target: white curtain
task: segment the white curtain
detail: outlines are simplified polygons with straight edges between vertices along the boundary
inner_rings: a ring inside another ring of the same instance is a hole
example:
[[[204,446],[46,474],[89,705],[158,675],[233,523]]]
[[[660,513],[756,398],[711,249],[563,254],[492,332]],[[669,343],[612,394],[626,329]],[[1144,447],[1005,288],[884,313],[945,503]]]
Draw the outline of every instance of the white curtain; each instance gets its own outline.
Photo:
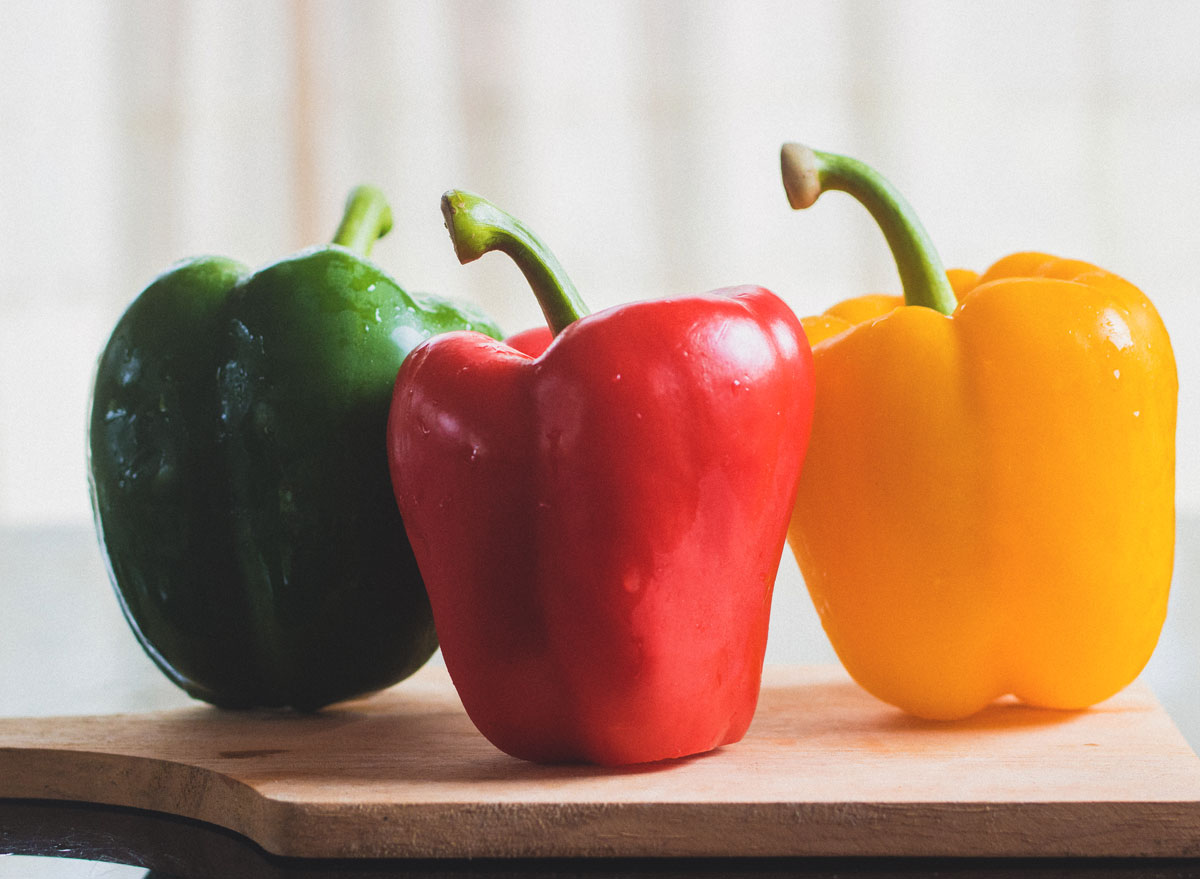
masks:
[[[832,2],[634,2],[386,2],[382,0],[178,0],[9,0],[0,27],[0,521],[80,520],[87,516],[83,426],[92,364],[122,308],[156,273],[186,254],[224,253],[255,266],[331,236],[350,186],[374,181],[390,195],[397,226],[374,254],[406,287],[473,299],[511,332],[539,321],[538,309],[516,270],[499,255],[460,268],[440,222],[438,196],[449,187],[477,190],[524,218],[553,248],[594,310],[623,301],[744,283],[764,283],[806,314],[853,294],[898,287],[883,241],[860,207],[833,195],[802,216],[788,210],[778,179],[778,147],[786,139],[856,155],[876,165],[911,199],[949,264],[979,268],[1015,249],[1040,249],[1098,262],[1148,290],[1173,330],[1182,376],[1180,503],[1200,509],[1200,467],[1195,451],[1200,310],[1195,264],[1200,253],[1200,5],[1182,0]]]

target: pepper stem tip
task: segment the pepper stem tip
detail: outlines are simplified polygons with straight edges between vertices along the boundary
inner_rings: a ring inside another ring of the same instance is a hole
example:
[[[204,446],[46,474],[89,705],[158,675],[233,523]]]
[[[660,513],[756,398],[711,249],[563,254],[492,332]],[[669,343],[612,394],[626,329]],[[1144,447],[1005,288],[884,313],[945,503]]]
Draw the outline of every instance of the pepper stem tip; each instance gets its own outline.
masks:
[[[492,224],[486,221],[496,219],[487,217],[488,211],[492,206],[486,199],[468,192],[452,189],[442,195],[441,208],[447,230],[450,234],[456,257],[464,265],[478,259],[494,247],[494,239],[490,232]]]
[[[797,143],[785,143],[781,150],[781,169],[783,182],[790,206],[796,210],[806,209],[816,201],[822,191],[820,177],[818,160],[812,149]]]

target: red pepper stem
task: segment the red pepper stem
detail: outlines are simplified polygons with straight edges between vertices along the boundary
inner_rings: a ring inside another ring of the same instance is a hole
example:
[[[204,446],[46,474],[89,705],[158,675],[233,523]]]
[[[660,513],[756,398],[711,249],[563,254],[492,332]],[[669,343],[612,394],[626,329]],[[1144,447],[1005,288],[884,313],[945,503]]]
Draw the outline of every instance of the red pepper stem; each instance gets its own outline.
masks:
[[[824,190],[840,190],[851,195],[863,205],[882,229],[900,274],[906,304],[929,307],[949,316],[957,306],[957,301],[938,253],[912,208],[892,185],[876,171],[858,160],[840,155],[812,150],[798,144],[784,144],[781,154],[783,180],[791,206],[797,210],[810,207]]]
[[[555,337],[572,322],[590,313],[571,281],[548,247],[521,222],[480,196],[454,189],[443,195],[442,210],[459,262],[466,264],[493,250],[504,252],[517,264],[536,295],[548,325]]]
[[[363,257],[368,257],[375,241],[385,236],[392,228],[392,217],[391,210],[382,192],[373,186],[361,185],[352,190],[347,200],[342,220],[332,240],[334,244],[343,246]]]

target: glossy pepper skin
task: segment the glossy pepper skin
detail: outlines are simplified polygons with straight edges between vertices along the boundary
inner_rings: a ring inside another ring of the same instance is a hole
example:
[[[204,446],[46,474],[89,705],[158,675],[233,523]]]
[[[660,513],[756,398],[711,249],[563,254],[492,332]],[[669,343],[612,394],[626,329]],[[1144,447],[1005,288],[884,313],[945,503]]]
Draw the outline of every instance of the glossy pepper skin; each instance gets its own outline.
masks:
[[[370,244],[390,227],[390,211],[377,191],[364,188],[353,193],[335,244],[304,251],[252,273],[233,261],[209,257],[183,261],[155,280],[121,317],[99,361],[89,430],[91,485],[96,522],[122,608],[145,650],[167,675],[189,694],[221,706],[294,706],[305,710],[384,687],[418,669],[437,648],[428,601],[391,494],[384,437],[392,384],[407,351],[434,332],[471,327],[496,333],[486,322],[443,301],[412,298],[365,256]]]
[[[807,440],[812,400],[810,352],[797,317],[769,290],[751,287],[623,306],[586,316],[570,282],[529,230],[478,197],[452,191],[442,202],[461,262],[500,248],[515,258],[529,279],[557,338],[536,358],[477,334],[452,332],[414,349],[397,377],[388,434],[395,494],[427,584],[446,664],[471,720],[496,747],[523,760],[621,765],[685,756],[741,739],[757,703],[773,586]]]
[[[798,197],[800,171],[863,199],[887,233],[905,282],[905,297],[870,296],[847,301],[804,323],[814,347],[817,401],[811,445],[788,538],[834,648],[852,676],[874,695],[913,714],[932,719],[961,719],[1007,693],[1035,706],[1081,709],[1115,694],[1139,673],[1155,647],[1167,607],[1174,544],[1174,449],[1177,379],[1170,339],[1150,300],[1129,282],[1087,263],[1026,252],[1003,258],[979,277],[961,270],[947,274],[908,208],[873,172],[850,159],[793,148],[783,156],[785,177],[795,208],[815,200]]]

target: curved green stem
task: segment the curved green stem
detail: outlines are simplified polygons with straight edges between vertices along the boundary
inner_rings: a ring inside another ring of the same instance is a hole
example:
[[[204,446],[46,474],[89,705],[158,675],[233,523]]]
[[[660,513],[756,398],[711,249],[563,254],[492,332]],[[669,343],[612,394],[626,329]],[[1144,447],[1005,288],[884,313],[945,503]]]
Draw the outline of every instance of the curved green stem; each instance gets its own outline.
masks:
[[[553,254],[539,238],[521,222],[480,196],[452,189],[442,196],[442,210],[459,262],[466,264],[493,250],[503,251],[517,264],[535,293],[551,331],[556,336],[567,326],[589,312],[569,278]]]
[[[385,236],[392,228],[392,217],[391,210],[382,192],[373,186],[361,185],[352,190],[347,200],[342,220],[333,238],[333,243],[348,248],[363,257],[368,257],[375,241]]]
[[[896,189],[876,171],[858,160],[837,154],[815,151],[800,144],[784,144],[781,154],[783,181],[791,206],[795,209],[808,208],[825,190],[840,190],[849,194],[863,204],[884,233],[900,274],[906,304],[926,306],[949,316],[957,306],[957,301],[937,251],[912,209]]]

